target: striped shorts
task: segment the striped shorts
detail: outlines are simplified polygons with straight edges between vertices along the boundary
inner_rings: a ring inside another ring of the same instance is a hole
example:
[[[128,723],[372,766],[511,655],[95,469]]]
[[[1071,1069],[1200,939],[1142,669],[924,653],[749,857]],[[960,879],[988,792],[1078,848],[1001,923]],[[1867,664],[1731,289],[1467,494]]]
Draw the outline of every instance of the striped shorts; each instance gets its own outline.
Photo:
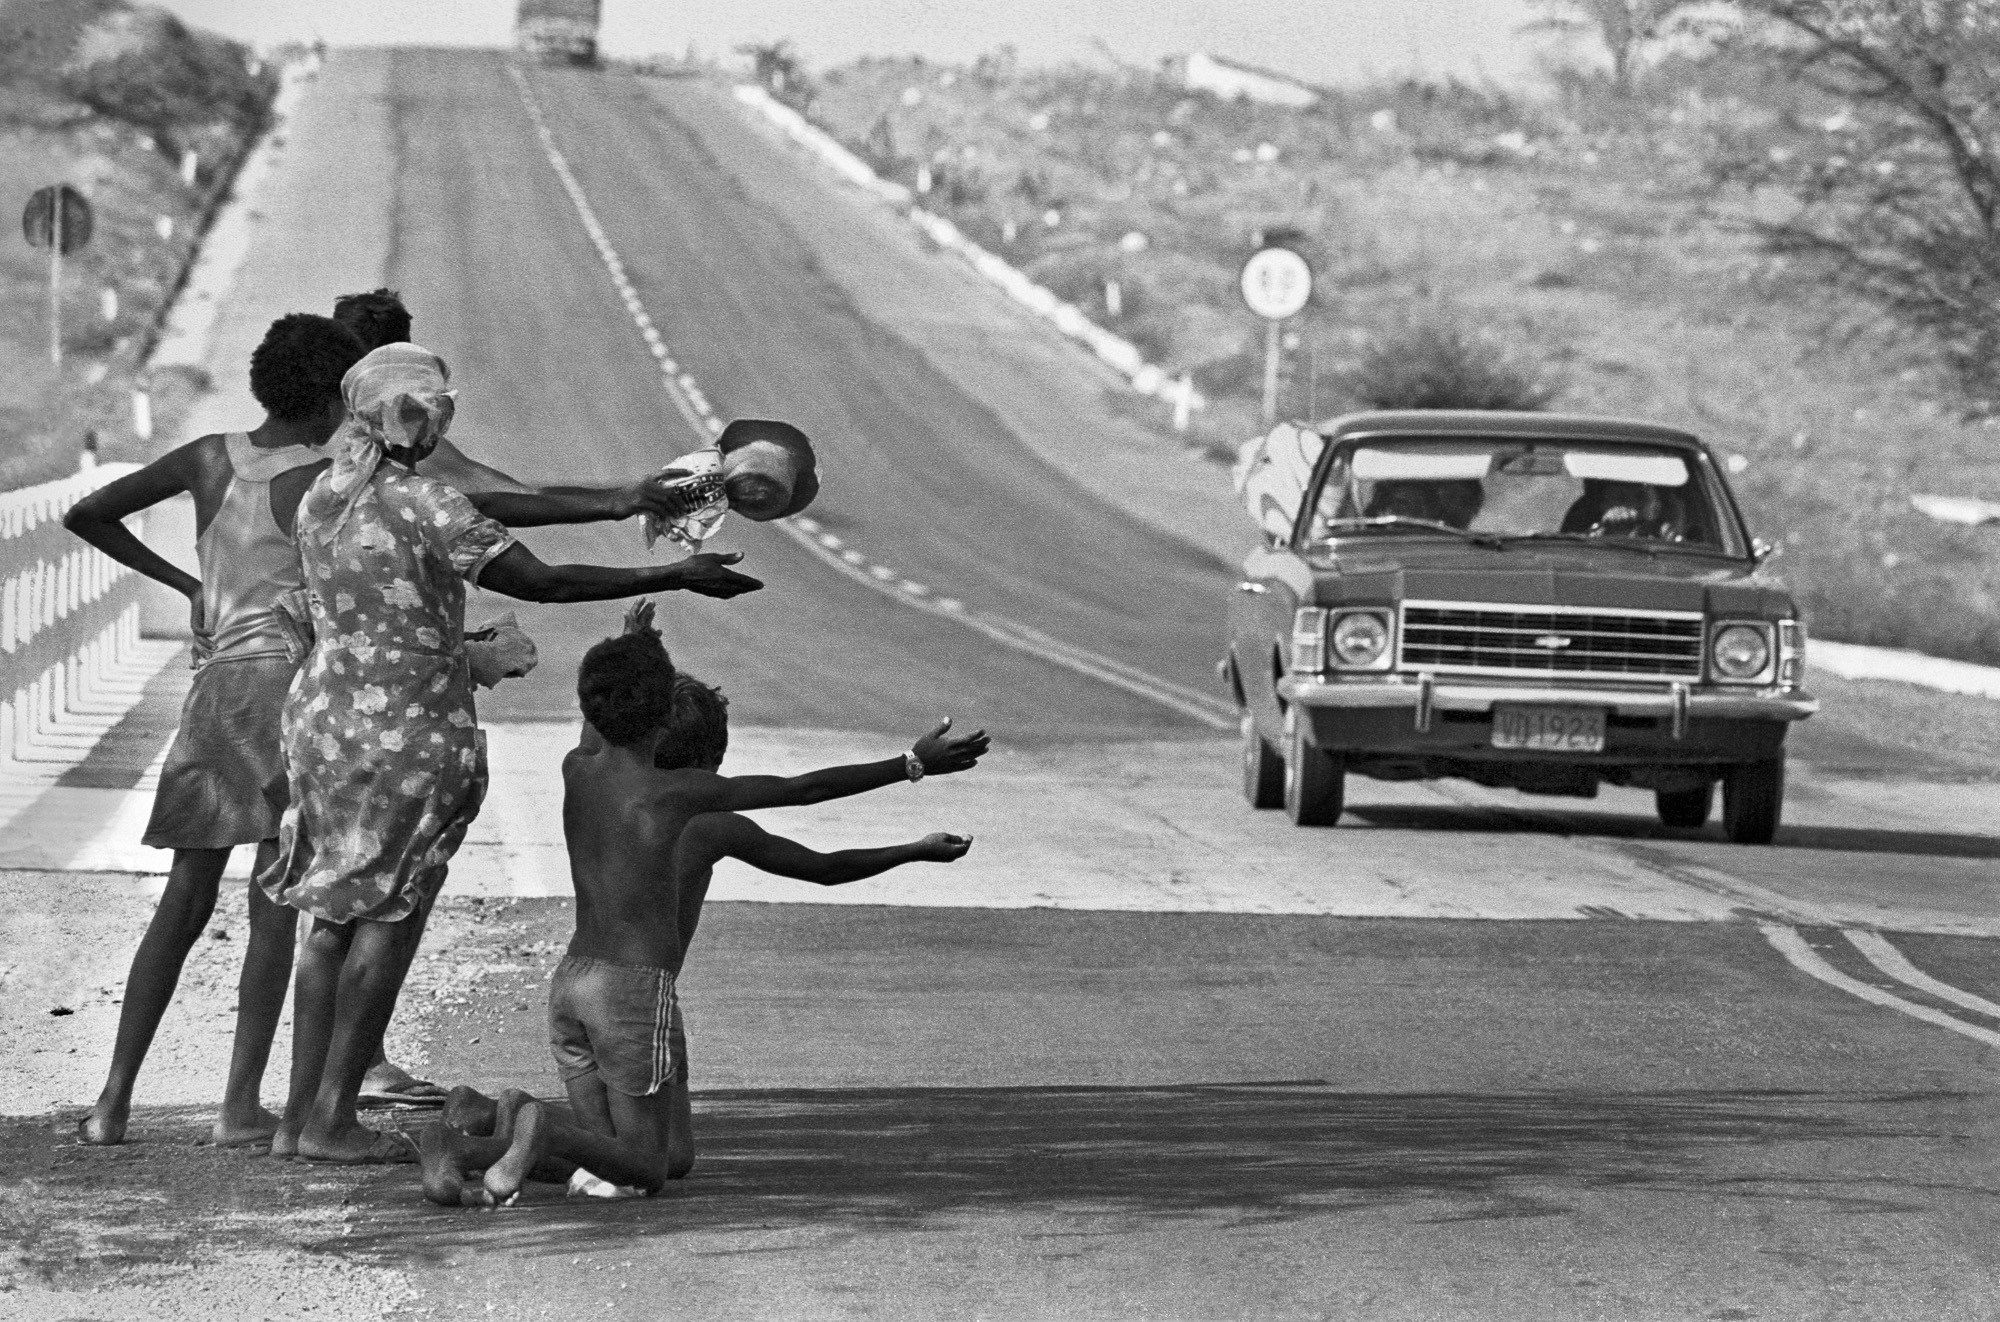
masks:
[[[565,1084],[595,1072],[606,1086],[628,1096],[651,1096],[670,1081],[687,1082],[685,1035],[672,972],[663,968],[618,964],[590,957],[565,955],[552,976],[548,1006],[550,1042],[559,1075]]]

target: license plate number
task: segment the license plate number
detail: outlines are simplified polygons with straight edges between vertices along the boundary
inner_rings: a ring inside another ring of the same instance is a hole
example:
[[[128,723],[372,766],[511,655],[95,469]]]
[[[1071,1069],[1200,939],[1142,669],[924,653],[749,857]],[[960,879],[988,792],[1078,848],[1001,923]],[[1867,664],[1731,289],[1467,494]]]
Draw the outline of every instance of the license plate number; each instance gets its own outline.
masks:
[[[1494,710],[1491,743],[1494,748],[1560,752],[1602,752],[1605,741],[1605,711],[1599,708],[1525,705],[1497,705]]]

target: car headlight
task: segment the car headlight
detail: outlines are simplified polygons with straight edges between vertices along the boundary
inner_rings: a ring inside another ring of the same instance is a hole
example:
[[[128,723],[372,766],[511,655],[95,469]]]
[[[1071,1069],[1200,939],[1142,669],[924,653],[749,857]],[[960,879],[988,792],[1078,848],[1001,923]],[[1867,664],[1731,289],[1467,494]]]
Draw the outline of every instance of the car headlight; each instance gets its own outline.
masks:
[[[1386,615],[1375,611],[1351,611],[1339,614],[1332,629],[1332,651],[1334,664],[1340,668],[1355,669],[1375,668],[1387,661],[1390,636]]]
[[[1722,625],[1714,631],[1710,650],[1712,663],[1718,678],[1739,682],[1756,680],[1764,674],[1770,663],[1772,653],[1769,628],[1766,624],[1741,622]]]

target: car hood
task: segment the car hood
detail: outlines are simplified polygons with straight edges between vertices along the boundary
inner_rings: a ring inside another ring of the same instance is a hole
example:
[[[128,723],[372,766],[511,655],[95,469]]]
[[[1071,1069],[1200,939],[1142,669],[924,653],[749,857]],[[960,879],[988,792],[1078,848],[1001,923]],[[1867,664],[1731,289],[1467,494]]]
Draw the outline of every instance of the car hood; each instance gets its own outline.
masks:
[[[1684,611],[1778,619],[1794,613],[1792,598],[1782,585],[1749,561],[1668,551],[1655,556],[1572,545],[1525,547],[1517,544],[1501,551],[1460,542],[1444,546],[1402,537],[1397,545],[1379,537],[1362,546],[1343,545],[1312,558],[1317,605],[1439,601],[1599,609]]]

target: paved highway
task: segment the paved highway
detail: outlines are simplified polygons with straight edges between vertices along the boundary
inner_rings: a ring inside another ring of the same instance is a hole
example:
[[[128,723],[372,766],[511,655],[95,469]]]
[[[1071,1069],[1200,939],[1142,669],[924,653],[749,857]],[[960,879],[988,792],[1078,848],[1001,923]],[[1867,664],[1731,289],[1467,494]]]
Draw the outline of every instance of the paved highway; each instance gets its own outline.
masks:
[[[666,1199],[612,1206],[545,1200],[489,1217],[421,1205],[405,1171],[317,1171],[182,1147],[200,1113],[156,1107],[134,1125],[170,1142],[87,1153],[18,1127],[5,1132],[36,1183],[10,1224],[40,1226],[22,1260],[93,1287],[311,1249],[329,1299],[390,1300],[439,1318],[671,1314],[742,1317],[1986,1318],[2000,1294],[2000,1115],[1995,792],[1973,769],[1871,743],[1837,718],[1808,730],[1793,829],[1769,851],[1658,829],[1639,795],[1580,805],[1446,787],[1356,786],[1354,818],[1337,832],[1303,833],[1240,806],[1211,685],[1231,567],[1117,510],[1048,458],[1063,405],[1084,448],[1115,430],[1085,366],[1051,351],[1045,377],[1021,376],[1020,324],[943,265],[871,237],[855,206],[697,84],[508,66],[488,52],[400,51],[338,57],[332,73],[379,79],[395,155],[351,170],[394,207],[388,274],[455,371],[467,447],[519,473],[610,481],[695,444],[702,408],[799,420],[826,456],[826,492],[809,528],[732,527],[767,592],[726,605],[674,599],[663,612],[677,660],[724,685],[759,766],[878,746],[947,713],[997,734],[993,772],[789,819],[816,840],[905,829],[913,814],[959,814],[982,831],[974,858],[826,905],[781,888],[726,891],[794,902],[713,904],[685,979],[702,1165]],[[496,794],[438,915],[403,1016],[437,1078],[554,1089],[539,1021],[543,978],[565,934],[566,901],[496,883],[528,851],[553,849],[547,770],[574,715],[573,666],[616,608],[523,609],[543,668],[481,703],[496,732]],[[544,556],[639,561],[635,528],[531,531]]]
[[[535,96],[663,341],[720,416],[781,416],[805,427],[823,453],[825,494],[811,515],[826,535],[930,595],[1000,615],[1186,688],[1213,693],[1228,570],[1069,484],[907,344],[861,320],[797,233],[748,200],[744,189],[645,87],[624,79],[551,72],[534,77]],[[400,222],[391,278],[415,308],[418,339],[448,357],[462,392],[461,435],[500,465],[609,481],[700,443],[661,387],[658,368],[532,129],[519,89],[497,59],[441,53],[398,56],[393,91],[407,148],[396,180]],[[843,576],[781,533],[737,524],[725,539],[770,586],[760,596],[726,605],[674,599],[662,613],[677,660],[724,685],[738,720],[902,732],[947,712],[1022,741],[1212,734],[1213,725],[1017,650]],[[485,719],[571,716],[574,662],[594,636],[587,611],[530,608],[521,615],[544,646],[542,672],[484,702]],[[632,527],[529,534],[540,554],[633,563],[642,553]]]

